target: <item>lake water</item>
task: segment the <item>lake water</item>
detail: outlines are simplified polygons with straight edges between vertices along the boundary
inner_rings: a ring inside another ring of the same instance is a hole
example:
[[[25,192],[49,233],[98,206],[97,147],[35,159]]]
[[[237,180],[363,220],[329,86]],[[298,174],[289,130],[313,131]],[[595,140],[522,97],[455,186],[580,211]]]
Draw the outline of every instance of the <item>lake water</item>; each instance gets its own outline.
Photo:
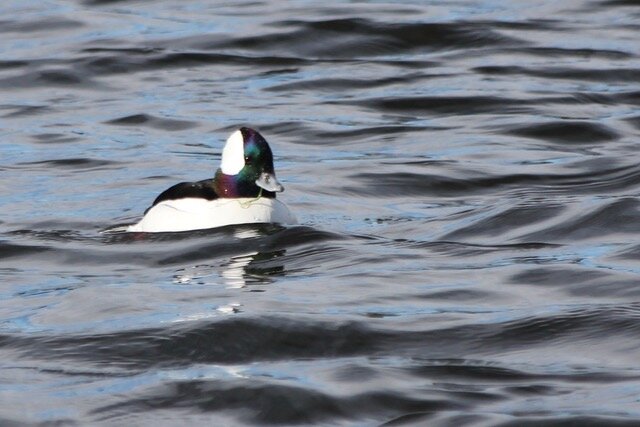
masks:
[[[640,4],[635,0],[352,2],[3,0],[0,13],[0,425],[41,425],[421,425],[440,426],[639,425],[640,417]],[[271,144],[284,193],[278,197],[296,213],[300,226],[245,226],[172,234],[103,234],[104,228],[136,221],[159,193],[175,183],[210,178],[217,168],[225,138],[242,125],[257,128]]]

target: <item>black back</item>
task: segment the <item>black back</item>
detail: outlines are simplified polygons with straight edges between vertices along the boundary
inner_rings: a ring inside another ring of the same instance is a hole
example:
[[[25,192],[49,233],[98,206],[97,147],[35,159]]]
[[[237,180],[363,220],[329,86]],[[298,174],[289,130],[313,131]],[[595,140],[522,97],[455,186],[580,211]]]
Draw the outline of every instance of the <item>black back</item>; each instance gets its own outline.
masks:
[[[175,185],[162,192],[154,201],[151,207],[147,211],[160,202],[167,200],[173,200],[190,197],[195,198],[200,198],[208,200],[214,200],[220,198],[214,189],[214,179],[208,179],[196,182],[183,182]]]

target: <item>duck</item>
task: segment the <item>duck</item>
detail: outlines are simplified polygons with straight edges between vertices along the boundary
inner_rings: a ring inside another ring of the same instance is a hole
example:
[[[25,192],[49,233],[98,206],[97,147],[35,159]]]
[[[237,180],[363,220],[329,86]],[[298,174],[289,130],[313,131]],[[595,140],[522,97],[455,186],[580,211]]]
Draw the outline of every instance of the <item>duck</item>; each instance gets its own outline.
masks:
[[[172,186],[157,196],[140,221],[127,227],[126,232],[175,232],[216,228],[230,225],[268,223],[287,225],[296,224],[296,219],[287,206],[276,198],[276,194],[285,190],[276,177],[271,148],[263,136],[256,130],[246,127],[241,127],[229,136],[223,149],[220,166],[216,171],[213,178],[194,182],[182,182]]]

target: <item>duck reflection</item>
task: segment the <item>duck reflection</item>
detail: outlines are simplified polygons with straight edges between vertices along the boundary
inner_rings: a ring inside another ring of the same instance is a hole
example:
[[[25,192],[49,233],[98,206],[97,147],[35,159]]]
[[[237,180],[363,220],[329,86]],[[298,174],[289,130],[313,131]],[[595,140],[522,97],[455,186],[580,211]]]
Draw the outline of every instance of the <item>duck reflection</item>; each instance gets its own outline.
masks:
[[[284,274],[284,266],[278,261],[285,255],[285,249],[280,251],[264,252],[254,252],[242,255],[231,257],[229,261],[223,265],[224,268],[221,274],[228,288],[243,288],[249,285],[265,285],[273,282],[273,276]],[[253,291],[262,291],[257,289],[253,289]]]
[[[223,269],[221,275],[228,289],[229,288],[244,288],[247,284],[248,280],[247,279],[248,274],[246,271],[247,266],[254,260],[254,256],[258,255],[258,252],[254,252],[243,255],[232,257],[226,265],[223,265]]]
[[[206,237],[206,244],[196,246],[194,250],[186,253],[182,252],[178,258],[182,259],[198,257],[208,258],[210,254],[237,253],[220,262],[199,264],[177,270],[173,277],[173,283],[181,284],[220,285],[221,281],[228,288],[236,289],[243,288],[249,285],[259,285],[270,284],[273,280],[273,276],[285,274],[283,262],[286,249],[270,250],[273,246],[273,237],[285,228],[272,224],[236,226],[213,231],[204,231],[197,236]],[[221,237],[226,241],[222,244],[218,243]],[[210,244],[212,233],[216,239]],[[254,291],[261,291],[256,289],[250,289]],[[191,232],[190,237],[195,236]]]
[[[220,283],[220,277],[228,289],[237,289],[244,288],[250,285],[265,285],[273,282],[273,276],[286,274],[284,267],[280,260],[286,254],[285,249],[267,252],[259,252],[255,251],[230,257],[228,260],[218,265],[198,265],[179,270],[173,277],[173,284],[189,284],[214,285]],[[251,291],[263,291],[258,288]]]

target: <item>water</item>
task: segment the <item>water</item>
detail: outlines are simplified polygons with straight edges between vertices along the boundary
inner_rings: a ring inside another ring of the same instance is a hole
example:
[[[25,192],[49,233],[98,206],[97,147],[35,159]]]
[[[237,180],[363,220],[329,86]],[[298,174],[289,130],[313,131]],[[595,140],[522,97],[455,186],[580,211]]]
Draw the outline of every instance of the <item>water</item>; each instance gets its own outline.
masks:
[[[2,425],[223,425],[264,424],[488,426],[565,425],[637,425],[640,421],[640,305],[639,92],[638,3],[630,0],[404,2],[247,2],[78,0],[40,1],[5,0],[0,7],[0,174],[0,418]],[[217,167],[224,139],[241,124],[258,128],[273,147],[278,175],[287,189],[280,197],[298,215],[299,227],[245,226],[177,234],[141,235],[101,234],[106,227],[136,221],[159,192],[180,181],[208,179]]]

